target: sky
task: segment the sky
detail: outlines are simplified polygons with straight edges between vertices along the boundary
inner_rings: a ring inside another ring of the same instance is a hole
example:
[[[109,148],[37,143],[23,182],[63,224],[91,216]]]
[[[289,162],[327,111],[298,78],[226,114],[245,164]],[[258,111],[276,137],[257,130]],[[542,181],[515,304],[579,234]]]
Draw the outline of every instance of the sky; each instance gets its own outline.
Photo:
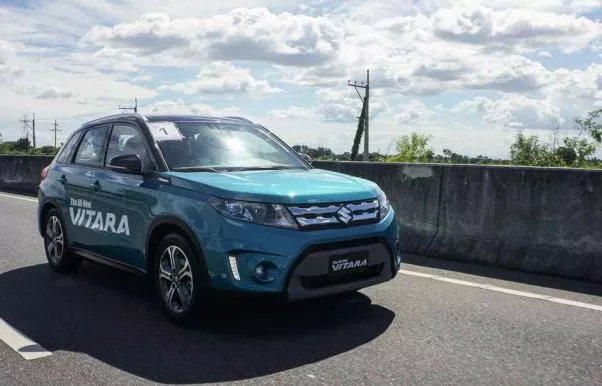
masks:
[[[462,154],[506,157],[518,130],[550,142],[557,127],[561,135],[578,135],[573,120],[602,105],[602,0],[286,0],[207,1],[189,0],[0,0],[0,132],[4,141],[22,137],[21,117],[35,114],[38,146],[53,144],[53,120],[59,122],[59,143],[84,121],[120,112],[117,107],[130,104],[138,97],[140,112],[244,116],[264,125],[289,143],[331,147],[338,154],[351,149],[362,102],[347,80],[365,81],[367,68],[371,72],[370,120],[370,150],[393,154],[395,139],[413,132],[431,135],[435,152],[447,148]]]

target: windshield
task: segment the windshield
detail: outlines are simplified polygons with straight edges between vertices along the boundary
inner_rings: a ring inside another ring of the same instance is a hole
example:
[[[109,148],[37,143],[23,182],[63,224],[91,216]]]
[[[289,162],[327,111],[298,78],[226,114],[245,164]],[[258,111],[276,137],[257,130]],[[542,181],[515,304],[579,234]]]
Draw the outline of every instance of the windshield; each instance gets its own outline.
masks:
[[[178,171],[210,171],[233,170],[287,169],[306,168],[302,161],[294,154],[273,137],[270,133],[254,125],[231,123],[201,122],[149,122],[149,127],[170,169]]]

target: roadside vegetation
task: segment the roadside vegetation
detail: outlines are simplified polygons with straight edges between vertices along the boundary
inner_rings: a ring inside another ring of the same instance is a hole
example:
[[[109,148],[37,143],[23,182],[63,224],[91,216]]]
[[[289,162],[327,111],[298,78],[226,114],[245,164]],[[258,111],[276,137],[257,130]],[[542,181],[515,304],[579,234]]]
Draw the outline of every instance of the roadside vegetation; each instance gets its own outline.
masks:
[[[0,144],[0,154],[15,155],[55,155],[58,149],[57,149],[52,146],[45,146],[33,149],[30,142],[28,138],[21,138],[15,141],[6,141]]]
[[[575,119],[576,136],[569,136],[555,139],[555,144],[547,144],[537,136],[527,135],[523,132],[518,132],[508,151],[509,158],[505,159],[493,159],[481,154],[475,157],[459,154],[449,149],[444,149],[441,154],[436,154],[430,143],[433,137],[415,132],[402,136],[396,140],[396,154],[390,155],[370,153],[370,161],[390,162],[433,163],[530,166],[553,167],[590,168],[602,169],[602,160],[595,158],[596,151],[602,144],[602,124],[599,120],[602,116],[602,109],[590,112],[584,119]],[[292,147],[297,151],[305,153],[317,160],[352,160],[350,151],[336,156],[329,148],[319,147],[317,149],[302,145]]]

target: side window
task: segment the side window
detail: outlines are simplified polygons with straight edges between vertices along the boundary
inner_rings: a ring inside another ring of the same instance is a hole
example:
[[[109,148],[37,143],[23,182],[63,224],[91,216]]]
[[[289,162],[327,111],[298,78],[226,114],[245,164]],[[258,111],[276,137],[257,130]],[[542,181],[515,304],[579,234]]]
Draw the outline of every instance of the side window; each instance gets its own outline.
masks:
[[[81,136],[82,132],[80,131],[72,135],[58,153],[56,163],[69,163],[72,158],[73,152]]]
[[[110,164],[112,158],[122,155],[137,154],[147,168],[151,166],[151,161],[145,146],[145,141],[138,130],[133,126],[121,124],[115,124],[113,128],[107,151],[106,164]]]
[[[101,164],[104,142],[106,137],[108,126],[103,126],[90,129],[85,133],[77,151],[75,158],[74,163],[78,164],[94,166],[100,166]]]

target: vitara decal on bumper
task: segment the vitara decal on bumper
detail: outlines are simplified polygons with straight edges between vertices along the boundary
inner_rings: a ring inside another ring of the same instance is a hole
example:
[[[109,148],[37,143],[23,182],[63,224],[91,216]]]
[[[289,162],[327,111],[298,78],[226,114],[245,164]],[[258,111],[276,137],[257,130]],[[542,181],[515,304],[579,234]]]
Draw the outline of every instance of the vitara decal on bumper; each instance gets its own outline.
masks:
[[[124,234],[130,237],[129,223],[127,215],[122,215],[116,228],[117,218],[115,214],[110,212],[104,213],[100,211],[92,210],[91,202],[86,200],[71,198],[71,205],[69,208],[71,221],[74,226],[79,226],[94,230],[96,230],[118,234]]]

